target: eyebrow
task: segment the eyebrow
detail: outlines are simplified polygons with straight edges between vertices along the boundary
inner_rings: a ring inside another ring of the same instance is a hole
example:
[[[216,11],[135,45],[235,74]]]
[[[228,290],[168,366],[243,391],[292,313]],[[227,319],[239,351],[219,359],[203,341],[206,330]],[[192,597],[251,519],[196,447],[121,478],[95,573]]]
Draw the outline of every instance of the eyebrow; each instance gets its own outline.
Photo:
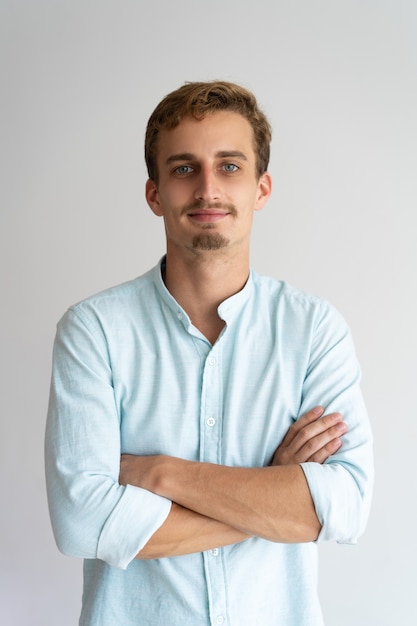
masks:
[[[180,153],[171,155],[167,158],[166,163],[167,164],[180,161],[194,161],[199,159],[192,153]],[[243,152],[235,150],[229,151],[218,151],[215,155],[216,158],[239,158],[247,161],[247,157]]]

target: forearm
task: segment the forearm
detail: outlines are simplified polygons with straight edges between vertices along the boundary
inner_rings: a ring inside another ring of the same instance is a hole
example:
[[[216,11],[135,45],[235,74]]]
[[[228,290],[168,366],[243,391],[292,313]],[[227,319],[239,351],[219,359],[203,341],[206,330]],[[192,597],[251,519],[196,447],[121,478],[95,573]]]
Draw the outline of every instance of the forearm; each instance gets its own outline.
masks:
[[[293,425],[277,449],[272,460],[272,468],[245,469],[190,462],[167,456],[144,456],[122,455],[119,480],[121,484],[131,484],[165,496],[173,502],[181,504],[176,515],[170,516],[140,554],[141,558],[147,558],[148,550],[151,556],[157,551],[173,556],[178,544],[182,551],[189,541],[198,542],[198,551],[207,549],[205,532],[220,532],[220,537],[214,538],[214,544],[218,546],[242,540],[239,534],[256,535],[275,541],[294,542],[315,540],[320,528],[304,473],[298,463],[309,461],[320,464],[340,448],[341,442],[339,437],[347,430],[340,414],[331,414],[323,417],[324,411],[323,407],[315,407]],[[194,542],[190,548],[186,551],[194,551]],[[204,546],[200,547],[200,535]],[[173,524],[180,518],[179,525]]]
[[[185,508],[173,502],[170,514],[164,523],[154,534],[138,554],[136,558],[141,559],[152,559],[177,556],[199,552],[240,542],[248,539],[249,535],[235,528]]]
[[[147,465],[136,475],[137,483],[153,492],[168,498],[186,508],[230,526],[250,535],[255,535],[272,541],[283,542],[308,542],[316,539],[320,531],[320,525],[303,471],[299,465],[262,468],[240,468],[185,461],[174,457],[148,457]]]

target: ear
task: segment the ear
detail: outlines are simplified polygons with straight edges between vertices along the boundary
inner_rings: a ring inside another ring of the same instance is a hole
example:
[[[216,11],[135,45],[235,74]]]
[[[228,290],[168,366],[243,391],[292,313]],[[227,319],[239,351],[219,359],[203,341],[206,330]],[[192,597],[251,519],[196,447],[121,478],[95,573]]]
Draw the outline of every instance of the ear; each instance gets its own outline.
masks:
[[[268,200],[272,192],[272,178],[268,172],[264,172],[259,179],[258,183],[258,187],[256,200],[254,210],[257,211],[262,209]]]
[[[149,178],[146,183],[145,192],[145,196],[148,204],[151,209],[155,215],[159,216],[163,216],[163,212],[160,205],[159,198],[158,190],[156,184]]]

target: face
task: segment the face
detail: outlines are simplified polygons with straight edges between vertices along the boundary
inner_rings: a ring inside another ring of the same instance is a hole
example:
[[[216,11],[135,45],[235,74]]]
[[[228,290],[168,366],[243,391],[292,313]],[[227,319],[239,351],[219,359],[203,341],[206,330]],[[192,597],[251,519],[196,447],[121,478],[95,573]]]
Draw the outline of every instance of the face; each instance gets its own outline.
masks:
[[[270,176],[266,172],[258,179],[256,175],[256,162],[252,128],[245,118],[235,112],[223,111],[211,114],[200,121],[185,117],[175,129],[161,131],[158,141],[157,161],[159,176],[158,185],[149,180],[146,187],[146,195],[148,203],[155,214],[164,218],[168,252],[196,252],[220,250],[224,252],[248,251],[253,212],[263,207],[271,192]]]

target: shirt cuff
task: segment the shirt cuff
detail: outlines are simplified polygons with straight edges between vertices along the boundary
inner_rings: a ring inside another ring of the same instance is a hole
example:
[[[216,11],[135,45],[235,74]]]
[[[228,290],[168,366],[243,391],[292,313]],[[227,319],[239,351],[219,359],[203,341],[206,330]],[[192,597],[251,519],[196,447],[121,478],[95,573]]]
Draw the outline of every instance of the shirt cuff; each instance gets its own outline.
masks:
[[[172,504],[170,500],[138,487],[127,485],[123,495],[107,520],[100,535],[97,550],[97,557],[111,565],[120,569],[126,569],[128,565],[168,517]]]
[[[348,544],[355,544],[362,531],[362,522],[364,514],[364,504],[358,487],[353,477],[342,465],[334,463],[323,464],[309,462],[300,464],[304,472],[315,507],[316,513],[322,527],[316,542],[332,541]]]

